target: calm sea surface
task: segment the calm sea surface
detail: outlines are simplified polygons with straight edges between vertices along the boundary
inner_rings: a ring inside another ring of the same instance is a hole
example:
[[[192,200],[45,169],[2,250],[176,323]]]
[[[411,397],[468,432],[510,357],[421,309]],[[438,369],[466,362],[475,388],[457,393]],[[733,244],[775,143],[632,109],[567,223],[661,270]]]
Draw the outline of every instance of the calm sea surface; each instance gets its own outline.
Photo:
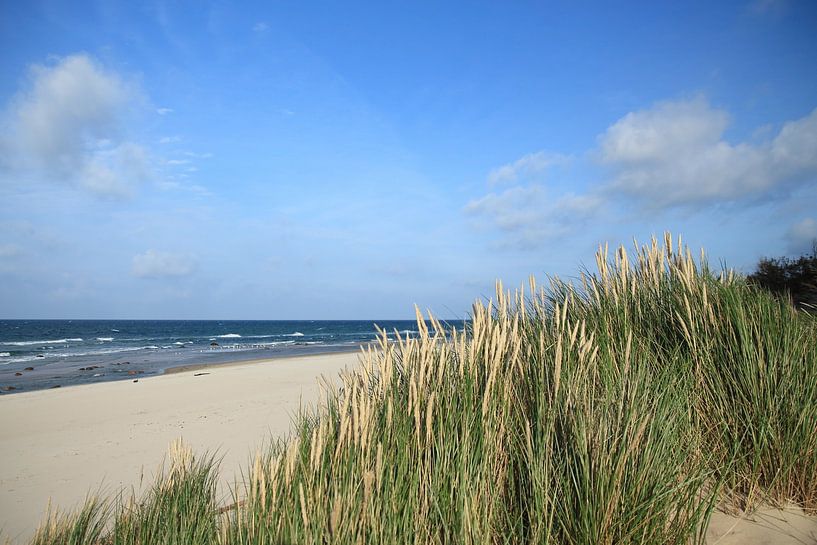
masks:
[[[138,378],[162,373],[169,368],[192,364],[220,363],[261,358],[358,350],[359,346],[374,340],[376,333],[375,324],[392,333],[396,330],[408,336],[416,334],[416,321],[204,321],[174,320],[160,321],[138,320],[0,320],[0,395],[84,383]]]

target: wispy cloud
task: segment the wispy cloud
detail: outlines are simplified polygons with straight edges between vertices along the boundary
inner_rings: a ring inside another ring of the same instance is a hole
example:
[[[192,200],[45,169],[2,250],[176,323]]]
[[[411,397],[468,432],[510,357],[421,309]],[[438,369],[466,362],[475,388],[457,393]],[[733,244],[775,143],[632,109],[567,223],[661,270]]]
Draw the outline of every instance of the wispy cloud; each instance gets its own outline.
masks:
[[[513,162],[506,164],[494,169],[488,174],[487,178],[489,185],[493,186],[515,182],[522,178],[528,178],[542,175],[550,168],[559,165],[564,165],[571,159],[565,155],[554,153],[550,153],[543,151],[528,154]]]
[[[17,257],[22,255],[22,251],[17,245],[13,244],[0,244],[0,258],[7,259]]]
[[[534,249],[555,236],[565,235],[597,213],[602,201],[598,196],[569,194],[549,196],[545,187],[537,184],[515,186],[500,192],[492,192],[481,198],[469,202],[464,209],[466,214],[474,218],[482,224],[498,229],[502,236],[497,246],[520,249]]]
[[[131,272],[135,276],[141,278],[158,278],[179,277],[188,276],[194,272],[196,264],[192,256],[187,254],[164,252],[150,249],[143,253],[133,256]]]
[[[789,4],[789,0],[753,0],[749,5],[750,12],[756,15],[762,16],[763,15],[771,15],[778,16],[783,14],[788,10]]]
[[[174,112],[174,110],[170,108],[163,107],[161,108],[157,108],[156,111],[157,114],[163,116]]]
[[[786,233],[786,238],[788,242],[788,250],[794,254],[802,254],[811,251],[817,243],[817,221],[813,218],[804,218],[804,219],[792,225]]]
[[[263,21],[259,21],[253,25],[252,30],[256,33],[263,33],[269,31],[269,24]]]
[[[186,156],[196,158],[200,158],[205,159],[214,157],[213,156],[213,154],[208,152],[204,153],[198,153],[190,151],[182,151],[181,153]]]
[[[68,181],[100,195],[123,196],[131,194],[136,186],[147,177],[149,170],[146,150],[139,144],[123,139],[123,116],[137,93],[116,74],[106,70],[85,54],[64,57],[50,66],[35,65],[30,68],[30,81],[7,106],[9,138],[0,143],[0,158],[13,173],[31,175],[57,182]]]
[[[177,136],[163,136],[165,137],[161,137],[158,141],[159,144],[165,144],[176,143],[181,141],[181,137]]]

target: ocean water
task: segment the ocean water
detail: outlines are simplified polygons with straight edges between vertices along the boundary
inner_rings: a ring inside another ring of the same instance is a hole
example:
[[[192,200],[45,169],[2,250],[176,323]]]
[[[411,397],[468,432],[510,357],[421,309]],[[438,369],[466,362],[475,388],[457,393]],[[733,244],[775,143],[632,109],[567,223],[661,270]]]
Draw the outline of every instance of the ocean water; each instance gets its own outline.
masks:
[[[359,350],[360,346],[374,340],[377,334],[375,325],[388,330],[393,339],[395,330],[405,337],[417,334],[416,321],[255,321],[127,320],[0,320],[0,395],[78,384],[125,379],[136,380],[142,377],[159,374],[170,368],[194,364],[211,364],[262,358]]]

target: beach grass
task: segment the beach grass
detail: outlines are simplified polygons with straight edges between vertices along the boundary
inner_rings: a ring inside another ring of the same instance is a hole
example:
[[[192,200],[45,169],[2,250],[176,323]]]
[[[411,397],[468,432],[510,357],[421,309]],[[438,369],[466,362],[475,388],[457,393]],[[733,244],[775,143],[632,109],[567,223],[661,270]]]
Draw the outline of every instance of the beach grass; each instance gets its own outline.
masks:
[[[475,304],[469,321],[452,326],[418,314],[419,335],[391,342],[384,331],[377,346],[364,350],[361,367],[343,374],[341,388],[328,386],[324,402],[298,416],[292,434],[257,455],[229,501],[218,503],[217,465],[213,457],[198,458],[178,444],[166,470],[144,497],[113,501],[91,500],[77,512],[49,517],[31,542],[37,544],[130,544],[433,543],[676,544],[701,542],[714,507],[747,511],[763,504],[794,502],[811,511],[817,507],[817,320],[751,285],[728,271],[712,272],[702,254],[698,259],[669,235],[634,250],[598,251],[596,272],[584,271],[574,284],[552,278],[541,288],[534,282],[511,293],[498,283],[495,300]]]

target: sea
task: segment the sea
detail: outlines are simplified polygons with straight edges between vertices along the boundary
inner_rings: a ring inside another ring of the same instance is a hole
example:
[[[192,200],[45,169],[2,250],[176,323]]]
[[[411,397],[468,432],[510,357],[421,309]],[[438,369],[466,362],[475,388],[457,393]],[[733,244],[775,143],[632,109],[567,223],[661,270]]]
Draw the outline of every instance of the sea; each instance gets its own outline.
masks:
[[[397,332],[404,337],[417,336],[417,322],[412,320],[301,321],[167,320],[0,320],[0,395],[114,380],[133,380],[161,374],[172,368],[200,364],[214,364],[280,357],[354,351],[376,339],[378,326],[387,331],[392,340]]]

